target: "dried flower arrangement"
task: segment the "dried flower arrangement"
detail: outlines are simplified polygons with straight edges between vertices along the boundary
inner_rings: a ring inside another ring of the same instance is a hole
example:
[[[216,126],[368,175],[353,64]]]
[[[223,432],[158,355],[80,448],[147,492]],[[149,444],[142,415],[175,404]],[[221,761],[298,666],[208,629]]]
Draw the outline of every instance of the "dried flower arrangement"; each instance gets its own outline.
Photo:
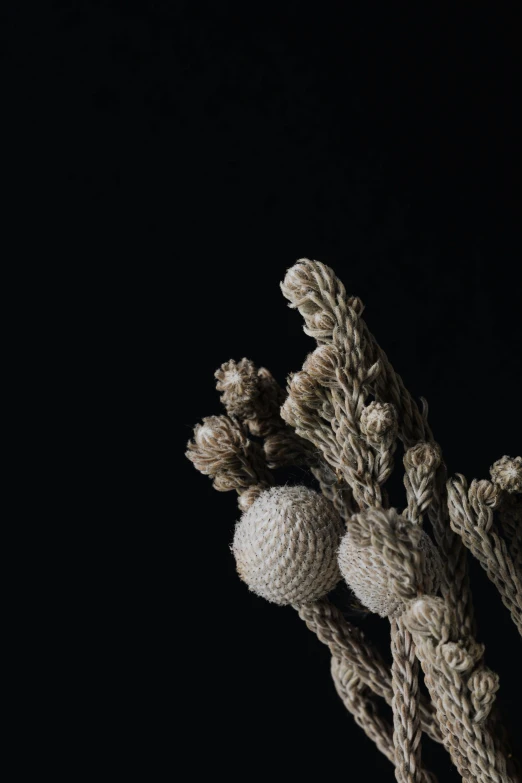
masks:
[[[304,331],[318,343],[300,371],[289,377],[286,394],[270,373],[247,359],[227,362],[215,373],[226,415],[206,417],[196,428],[186,454],[198,470],[209,476],[218,491],[236,490],[242,515],[236,526],[232,548],[240,578],[258,595],[278,605],[290,605],[331,652],[331,673],[339,696],[360,727],[394,766],[396,780],[411,783],[437,779],[421,763],[422,732],[444,745],[465,781],[520,781],[519,771],[494,704],[500,678],[484,662],[485,645],[477,643],[467,561],[468,550],[479,562],[498,591],[517,628],[522,635],[522,458],[504,456],[492,465],[491,479],[468,482],[461,474],[449,479],[441,452],[429,427],[425,400],[421,412],[363,320],[362,300],[348,294],[329,266],[303,258],[288,270],[280,289],[305,320]],[[342,578],[366,609],[390,620],[392,662],[390,671],[378,650],[327,596]],[[401,511],[391,507],[385,483],[392,471],[398,438],[404,446],[404,484],[408,505]],[[276,469],[296,464],[307,468],[317,481],[322,494],[305,486],[276,486]],[[382,698],[393,708],[393,725],[385,721],[377,707]],[[430,699],[418,687],[422,671]]]

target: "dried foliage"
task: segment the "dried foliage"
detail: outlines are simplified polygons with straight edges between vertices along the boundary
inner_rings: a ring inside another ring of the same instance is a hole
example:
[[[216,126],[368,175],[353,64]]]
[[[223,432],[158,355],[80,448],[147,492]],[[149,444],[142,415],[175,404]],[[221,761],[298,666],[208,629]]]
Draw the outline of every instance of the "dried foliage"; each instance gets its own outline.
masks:
[[[511,783],[521,780],[494,702],[500,679],[485,663],[485,646],[477,643],[467,565],[468,552],[481,563],[522,635],[522,458],[504,456],[491,467],[491,479],[468,482],[461,474],[448,478],[440,446],[433,440],[424,399],[420,409],[362,319],[364,306],[358,297],[350,296],[329,266],[303,258],[288,270],[280,289],[305,321],[304,331],[318,343],[299,371],[290,374],[285,392],[268,371],[247,359],[225,362],[214,375],[227,415],[206,417],[196,428],[186,454],[198,470],[212,478],[216,490],[236,490],[242,515],[237,524],[232,548],[240,576],[252,591],[277,604],[291,604],[332,655],[331,672],[339,696],[360,727],[394,766],[396,779],[405,783],[435,781],[435,776],[424,767],[421,754],[423,732],[445,746],[464,781]],[[390,671],[376,647],[329,601],[328,594],[342,577],[365,608],[389,619],[392,666]],[[385,484],[392,471],[398,439],[402,441],[406,504],[402,511],[390,507]],[[307,468],[316,479],[322,494],[304,487],[277,486],[277,469],[293,465]],[[377,700],[384,699],[393,709],[393,727],[381,717]],[[427,701],[418,686],[422,673],[431,698]]]

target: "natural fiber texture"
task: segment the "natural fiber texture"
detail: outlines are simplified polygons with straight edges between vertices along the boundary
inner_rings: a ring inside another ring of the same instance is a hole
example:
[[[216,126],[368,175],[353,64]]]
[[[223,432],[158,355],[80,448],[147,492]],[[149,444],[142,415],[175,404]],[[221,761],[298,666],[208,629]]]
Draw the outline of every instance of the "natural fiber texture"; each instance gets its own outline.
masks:
[[[286,394],[266,368],[257,369],[252,361],[243,358],[240,362],[228,361],[215,374],[217,381],[216,388],[222,392],[221,400],[230,415],[237,417],[242,423],[243,427],[253,435],[263,438],[263,447],[268,469],[274,469],[292,466],[308,466],[320,485],[322,492],[334,505],[337,511],[343,519],[349,518],[355,509],[350,488],[346,483],[340,480],[309,441],[298,436],[292,428],[287,425],[280,415],[280,408]]]
[[[383,697],[388,704],[392,705],[393,695],[390,671],[377,650],[365,637],[361,630],[344,618],[340,611],[327,600],[302,605],[298,609],[300,617],[304,620],[309,629],[315,633],[319,640],[328,646],[334,656],[353,669],[358,678],[377,695]],[[442,736],[439,728],[434,719],[433,709],[429,703],[421,698],[420,713],[422,729],[435,741],[441,742]]]
[[[421,773],[419,665],[414,641],[401,616],[390,618],[393,662],[392,671],[392,680],[394,691],[393,713],[394,717],[394,743],[396,751],[396,777],[408,781],[417,781]],[[436,472],[441,463],[441,451],[437,444],[422,441],[405,451],[403,462],[405,470],[404,479],[408,505],[404,515],[415,530],[421,525],[423,514],[434,500]],[[418,562],[416,576],[417,588],[429,593],[438,589],[442,578],[443,568],[439,555],[428,536],[423,532],[418,543],[424,555],[423,569]]]
[[[459,638],[454,617],[443,600],[431,597],[424,597],[412,601],[403,616],[404,620],[414,639],[432,701],[436,707],[438,719],[443,731],[444,743],[463,778],[483,783],[490,781],[505,783],[514,780],[507,772],[506,759],[486,726],[486,719],[493,703],[498,684],[498,677],[482,663],[484,648],[471,638]]]
[[[408,502],[407,517],[413,524],[420,524],[423,515],[433,502],[436,489],[435,483],[437,470],[442,462],[441,450],[437,443],[431,442],[420,442],[405,452],[403,461],[405,470],[404,479]]]
[[[376,745],[379,750],[388,758],[391,763],[395,765],[395,756],[393,740],[393,730],[390,724],[379,716],[376,697],[358,676],[354,667],[342,659],[333,656],[331,662],[331,673],[336,689],[346,708],[353,716],[356,722]]]
[[[501,489],[499,505],[497,509],[499,526],[504,536],[518,579],[522,581],[522,457],[513,458],[504,456],[491,467],[490,472],[492,482]]]
[[[371,509],[353,516],[339,548],[339,564],[342,575],[355,594],[369,610],[383,616],[394,616],[401,612],[405,602],[416,596],[420,587],[426,584],[429,591],[436,591],[440,580],[440,562],[432,542],[420,527],[412,525],[393,509]]]
[[[360,317],[365,307],[357,296],[347,297],[345,287],[329,267],[319,262],[301,258],[287,273],[281,289],[291,306],[299,310],[305,321],[305,332],[316,339],[319,344],[331,342],[353,347],[348,352],[353,367],[359,372],[362,363],[367,367],[377,366],[371,379],[371,392],[379,402],[388,402],[394,405],[399,414],[399,434],[407,447],[430,435],[430,431],[417,406],[406,389],[401,378],[393,369],[385,353],[379,346]],[[355,325],[358,333],[352,333]]]
[[[507,545],[518,578],[522,581],[522,497],[510,495],[503,493],[497,512],[497,519],[499,526]]]
[[[421,731],[419,707],[420,699],[418,676],[418,664],[413,638],[404,625],[401,616],[390,619],[392,659],[392,685],[394,694],[392,703],[394,732],[393,736],[395,750],[396,780],[416,782],[422,780],[421,754],[420,749]]]
[[[249,490],[251,502],[260,491],[274,482],[268,469],[261,449],[257,444],[249,440],[238,421],[225,416],[211,416],[204,419],[202,425],[197,425],[194,431],[194,440],[188,444],[186,455],[200,472],[213,478],[213,487],[219,491],[235,490],[240,494]]]
[[[236,527],[232,547],[239,575],[252,591],[270,601],[280,605],[308,603],[323,597],[334,588],[340,579],[336,556],[342,529],[341,521],[332,505],[321,495],[305,487],[274,487],[262,493],[242,516]]]
[[[394,510],[371,509],[353,517],[339,549],[340,570],[348,584],[364,605],[377,614],[390,617],[391,631],[394,738],[397,780],[412,783],[421,780],[422,772],[420,753],[420,728],[418,668],[413,641],[400,616],[406,601],[416,596],[419,590],[436,590],[440,579],[440,564],[431,540],[418,526],[405,519]]]
[[[452,529],[461,536],[464,543],[481,564],[490,579],[494,583],[520,634],[522,635],[522,585],[504,541],[498,534],[493,523],[493,511],[499,505],[500,491],[498,486],[486,480],[472,482],[469,491],[465,478],[460,474],[448,483],[449,506]]]
[[[421,729],[445,745],[465,781],[521,782],[494,699],[500,680],[484,663],[484,647],[475,642],[475,624],[467,562],[468,552],[478,559],[498,589],[517,626],[521,629],[522,525],[522,458],[505,456],[493,463],[490,480],[448,479],[441,448],[433,439],[425,399],[419,408],[364,322],[362,300],[348,294],[331,269],[320,262],[301,259],[288,271],[281,286],[284,295],[305,320],[305,332],[318,343],[299,371],[289,374],[285,393],[268,370],[247,359],[226,361],[216,372],[216,385],[227,415],[206,417],[197,427],[186,454],[198,470],[212,478],[216,490],[236,490],[243,516],[237,524],[232,547],[240,575],[253,591],[275,603],[293,605],[310,630],[331,650],[333,682],[349,713],[393,764],[399,783],[435,780],[421,764]],[[336,584],[342,573],[356,598],[368,609],[389,618],[392,662],[391,672],[374,645],[336,608],[327,594]],[[404,445],[405,506],[402,514],[390,507],[385,483],[392,471],[398,438]],[[278,486],[278,469],[294,466],[316,480],[322,495],[306,487]],[[382,698],[393,708],[393,729],[379,714],[377,699]],[[420,660],[432,703],[422,695],[418,684]]]
[[[435,489],[431,503],[427,510],[427,514],[431,523],[434,539],[440,555],[443,566],[441,577],[441,593],[455,617],[458,625],[463,635],[473,634],[475,629],[474,613],[467,558],[467,551],[460,537],[451,528],[449,518],[446,482],[447,472],[445,464],[441,463],[436,472],[435,481]]]
[[[518,494],[522,493],[522,458],[518,457],[512,458],[504,455],[501,459],[494,463],[490,470],[490,473],[493,483],[510,494],[514,493]]]
[[[377,700],[375,696],[357,675],[353,667],[344,661],[333,656],[331,663],[331,673],[337,692],[347,709],[353,716],[355,721],[375,744],[379,751],[385,755],[391,763],[395,765],[395,755],[393,729],[389,722],[379,716]],[[421,778],[422,783],[436,783],[436,776],[422,769]]]

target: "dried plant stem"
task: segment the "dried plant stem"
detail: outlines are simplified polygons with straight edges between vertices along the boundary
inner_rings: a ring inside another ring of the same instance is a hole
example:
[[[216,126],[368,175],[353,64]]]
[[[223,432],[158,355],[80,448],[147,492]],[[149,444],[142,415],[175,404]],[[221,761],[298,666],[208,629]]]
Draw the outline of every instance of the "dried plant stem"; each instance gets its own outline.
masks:
[[[415,647],[411,634],[403,625],[400,617],[391,619],[391,646],[393,658],[392,672],[394,735],[396,778],[400,783],[417,783],[422,779],[421,770],[421,756],[420,696],[418,680],[419,666],[415,651]]]
[[[186,454],[198,470],[211,478],[217,491],[235,490],[243,515],[235,527],[233,549],[238,573],[252,591],[274,603],[293,606],[309,628],[331,650],[331,673],[339,696],[359,726],[393,764],[398,783],[432,783],[435,779],[421,764],[421,732],[444,744],[466,783],[521,783],[494,703],[500,680],[483,662],[484,646],[475,642],[475,625],[468,571],[468,549],[480,563],[495,586],[522,636],[522,457],[503,456],[490,467],[491,481],[473,481],[469,487],[462,476],[449,480],[439,447],[433,439],[424,398],[421,411],[362,318],[364,307],[359,297],[350,296],[329,266],[303,258],[288,270],[281,288],[290,305],[303,315],[305,332],[318,342],[301,371],[289,376],[287,395],[267,370],[246,359],[225,362],[215,374],[226,416],[209,416],[196,428]],[[342,576],[364,608],[390,620],[392,670],[359,628],[354,627],[327,598]],[[393,469],[397,438],[403,442],[407,505],[402,514],[390,506],[385,484]],[[292,466],[306,468],[318,482],[323,496],[304,485],[277,487],[273,469]],[[392,708],[393,726],[379,713],[379,697]],[[420,665],[432,700],[426,699],[419,689]],[[430,520],[432,536],[422,529],[423,516]]]
[[[498,678],[481,663],[483,648],[471,639],[455,641],[456,626],[447,607],[441,599],[424,597],[411,603],[404,616],[405,621],[414,638],[419,659],[425,675],[425,681],[436,709],[438,721],[443,731],[444,743],[460,773],[464,778],[482,783],[514,783],[514,778],[508,775],[506,758],[486,725],[486,719],[493,704],[495,691],[498,687]]]
[[[466,636],[475,634],[475,624],[472,595],[469,578],[469,570],[467,558],[467,551],[460,537],[452,530],[449,519],[446,484],[447,472],[446,465],[442,461],[436,472],[436,488],[428,512],[435,540],[437,544],[443,565],[441,585],[441,592],[448,605],[455,616],[461,635]]]
[[[505,538],[509,553],[512,559],[514,567],[519,579],[522,580],[522,498],[504,493],[498,510],[498,521]]]
[[[353,668],[358,677],[376,694],[382,697],[391,707],[393,699],[393,691],[390,672],[379,653],[365,638],[362,632],[346,620],[339,610],[328,601],[324,599],[311,604],[307,604],[296,607],[300,617],[304,620],[308,628],[316,634],[319,640],[328,646],[334,656],[344,661]],[[420,705],[420,713],[422,728],[436,742],[441,742],[441,732],[434,719],[433,709],[423,698]]]
[[[380,716],[377,698],[360,679],[355,672],[354,668],[344,660],[333,656],[331,663],[331,674],[338,694],[347,710],[352,714],[356,723],[375,744],[381,753],[386,756],[391,763],[395,765],[395,755],[393,729],[389,722]],[[421,773],[421,783],[436,783],[437,779],[435,775],[423,769]]]
[[[493,525],[493,509],[497,500],[497,488],[488,481],[472,482],[469,492],[465,478],[461,474],[448,482],[449,509],[452,529],[461,536],[463,542],[479,562],[499,592],[503,603],[507,607],[520,634],[522,635],[522,585],[504,541],[498,534]]]
[[[375,742],[378,749],[395,765],[395,754],[393,740],[393,730],[390,724],[379,716],[376,696],[364,683],[357,674],[355,667],[340,657],[332,656],[331,665],[331,673],[337,692],[347,709],[353,716],[357,723],[371,740]]]

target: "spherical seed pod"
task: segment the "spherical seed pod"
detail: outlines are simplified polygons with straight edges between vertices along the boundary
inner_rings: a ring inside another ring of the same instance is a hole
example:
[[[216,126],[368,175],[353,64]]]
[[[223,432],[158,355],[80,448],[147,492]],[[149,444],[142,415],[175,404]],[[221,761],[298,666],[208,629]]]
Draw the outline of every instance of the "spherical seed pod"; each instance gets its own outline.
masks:
[[[239,576],[252,591],[271,602],[281,605],[299,605],[320,599],[333,589],[341,578],[337,561],[337,551],[343,528],[342,522],[334,508],[326,498],[314,491],[303,486],[285,487],[266,489],[242,516],[236,526],[232,548]]]
[[[356,596],[369,610],[382,616],[393,616],[401,612],[405,602],[415,597],[419,592],[426,593],[436,592],[440,583],[441,567],[440,558],[431,540],[421,528],[412,524],[393,509],[372,508],[355,515],[348,521],[348,530],[341,542],[338,555],[340,570],[345,580]]]

